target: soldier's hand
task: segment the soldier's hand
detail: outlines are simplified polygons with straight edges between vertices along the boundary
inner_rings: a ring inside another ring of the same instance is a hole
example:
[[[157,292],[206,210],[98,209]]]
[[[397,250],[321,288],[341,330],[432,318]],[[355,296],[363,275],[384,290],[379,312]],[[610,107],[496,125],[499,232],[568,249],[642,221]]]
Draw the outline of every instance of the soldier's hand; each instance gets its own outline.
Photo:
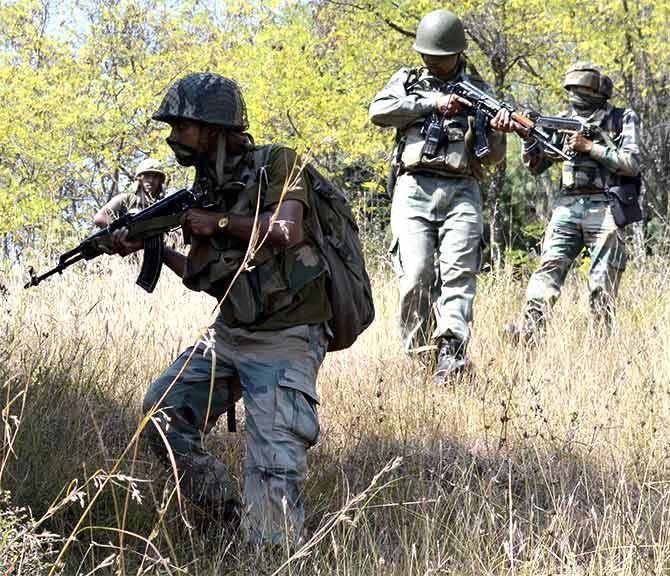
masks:
[[[457,114],[464,109],[471,107],[471,103],[464,98],[455,94],[444,94],[439,97],[437,103],[437,113],[443,116],[449,117]]]
[[[143,248],[145,243],[141,240],[130,241],[127,239],[128,235],[128,229],[124,227],[113,232],[111,236],[111,251],[124,257]]]
[[[180,220],[181,226],[187,234],[198,237],[210,237],[214,235],[218,229],[218,224],[221,214],[207,210],[193,208],[186,211],[182,216]]]
[[[515,130],[517,125],[511,118],[511,113],[506,108],[501,108],[490,122],[490,126],[495,130],[507,133],[509,133]]]
[[[568,145],[570,148],[576,152],[583,153],[590,153],[593,145],[593,142],[585,137],[582,133],[578,132],[569,132]]]

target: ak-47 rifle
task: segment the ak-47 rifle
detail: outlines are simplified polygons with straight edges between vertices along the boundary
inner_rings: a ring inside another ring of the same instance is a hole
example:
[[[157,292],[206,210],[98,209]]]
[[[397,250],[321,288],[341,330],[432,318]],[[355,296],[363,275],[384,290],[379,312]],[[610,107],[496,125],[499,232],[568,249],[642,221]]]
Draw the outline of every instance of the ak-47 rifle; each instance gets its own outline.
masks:
[[[146,208],[134,214],[127,214],[114,221],[110,225],[88,237],[73,249],[61,255],[56,266],[39,276],[31,271],[31,279],[23,288],[35,286],[51,276],[62,271],[81,260],[90,260],[108,251],[112,244],[112,233],[124,227],[128,229],[128,240],[144,240],[144,256],[141,270],[136,283],[148,292],[152,292],[159,278],[162,267],[163,247],[163,234],[178,226],[181,215],[190,208],[204,207],[207,196],[206,192],[189,189],[181,189]]]
[[[592,140],[602,133],[602,129],[596,125],[586,123],[576,118],[570,118],[558,116],[547,116],[539,115],[534,118],[536,125],[552,131],[567,132],[577,132],[582,134],[587,138]],[[567,152],[575,155],[575,151]]]
[[[475,111],[475,121],[481,128],[475,130],[475,155],[479,158],[486,156],[489,151],[485,130],[481,129],[491,119],[502,109],[508,110],[513,121],[519,125],[523,133],[524,138],[531,137],[540,142],[543,147],[564,160],[571,158],[559,148],[552,143],[550,134],[543,130],[543,125],[538,123],[536,119],[525,114],[518,112],[511,104],[496,99],[471,83],[465,80],[446,84],[445,94],[455,94],[467,100]]]

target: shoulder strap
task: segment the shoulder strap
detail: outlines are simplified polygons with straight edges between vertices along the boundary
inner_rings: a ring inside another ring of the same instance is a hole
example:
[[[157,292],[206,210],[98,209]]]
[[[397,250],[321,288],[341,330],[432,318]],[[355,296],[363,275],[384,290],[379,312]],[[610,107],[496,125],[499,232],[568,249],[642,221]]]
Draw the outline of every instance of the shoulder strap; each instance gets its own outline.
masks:
[[[253,182],[260,186],[260,199],[261,205],[263,204],[265,192],[269,183],[269,177],[268,173],[270,164],[270,157],[274,148],[274,143],[255,147],[251,153],[252,159],[250,169],[252,172],[252,178]],[[249,199],[252,206],[255,206],[258,199],[258,186],[247,186],[250,198]]]
[[[623,129],[623,119],[625,112],[625,108],[617,108],[613,108],[611,113],[613,132],[616,138],[622,133]]]
[[[405,90],[407,90],[413,86],[419,79],[421,74],[421,68],[410,68],[406,79],[404,83]]]

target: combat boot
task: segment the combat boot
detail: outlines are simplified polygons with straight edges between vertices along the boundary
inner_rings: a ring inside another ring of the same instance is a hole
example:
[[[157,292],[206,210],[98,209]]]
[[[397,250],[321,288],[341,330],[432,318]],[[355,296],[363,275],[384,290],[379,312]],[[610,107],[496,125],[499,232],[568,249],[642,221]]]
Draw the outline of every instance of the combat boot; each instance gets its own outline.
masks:
[[[461,373],[471,364],[465,355],[465,345],[461,340],[451,338],[442,340],[439,345],[435,368],[432,377],[433,384],[439,385],[443,384],[449,379]]]

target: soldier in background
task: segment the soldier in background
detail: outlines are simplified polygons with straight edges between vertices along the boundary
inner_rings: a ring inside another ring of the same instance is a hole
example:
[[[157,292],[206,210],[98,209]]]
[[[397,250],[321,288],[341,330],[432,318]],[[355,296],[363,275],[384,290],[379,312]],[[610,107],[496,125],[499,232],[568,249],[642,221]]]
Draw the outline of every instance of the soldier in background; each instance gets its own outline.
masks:
[[[477,275],[481,264],[482,202],[479,182],[483,178],[484,165],[494,165],[504,158],[506,147],[505,133],[513,130],[509,113],[503,109],[484,129],[483,137],[488,140],[489,153],[480,160],[474,156],[475,123],[472,110],[466,100],[444,91],[446,82],[465,80],[490,93],[490,88],[465,58],[466,40],[463,24],[455,14],[446,10],[436,10],[425,15],[419,23],[413,48],[421,55],[425,66],[417,68],[401,68],[375,97],[369,108],[370,119],[375,125],[396,128],[396,141],[394,175],[398,177],[394,185],[391,219],[393,238],[391,253],[400,284],[400,328],[405,351],[437,353],[433,380],[438,383],[463,370],[468,363],[465,353],[470,334]],[[440,127],[439,144],[436,149],[427,151],[427,136],[432,126]]]
[[[127,213],[133,213],[145,208],[165,195],[164,186],[166,175],[161,163],[154,159],[147,158],[138,165],[135,175],[137,186],[134,193],[121,193],[116,195],[99,210],[94,217],[94,224],[102,229],[112,222]]]
[[[634,177],[639,175],[639,118],[633,110],[614,107],[609,101],[612,94],[612,81],[597,66],[587,62],[579,62],[567,69],[563,85],[568,94],[569,108],[562,116],[579,119],[585,126],[593,127],[594,136],[587,137],[581,132],[554,134],[554,144],[574,157],[562,164],[561,187],[545,234],[539,268],[532,274],[527,288],[523,322],[519,326],[507,325],[505,329],[513,339],[532,340],[544,330],[548,310],[558,298],[569,268],[586,246],[591,259],[588,282],[590,294],[590,308],[596,319],[609,325],[613,319],[617,291],[627,260],[623,231],[616,223],[607,197],[608,187],[617,184],[622,177]],[[522,160],[532,174],[540,174],[559,160],[543,149],[539,142],[530,138],[525,141]]]

